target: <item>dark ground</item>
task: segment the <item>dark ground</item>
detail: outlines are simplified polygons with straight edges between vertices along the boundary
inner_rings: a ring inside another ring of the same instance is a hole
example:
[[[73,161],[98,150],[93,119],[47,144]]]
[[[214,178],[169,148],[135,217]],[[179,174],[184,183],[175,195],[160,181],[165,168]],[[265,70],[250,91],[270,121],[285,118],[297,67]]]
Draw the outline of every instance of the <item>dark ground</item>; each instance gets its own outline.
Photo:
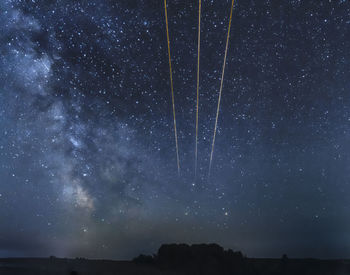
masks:
[[[48,258],[14,258],[0,259],[0,275],[15,275],[19,274],[32,275],[90,275],[94,274],[103,275],[156,275],[160,274],[165,275],[177,274],[186,275],[213,275],[217,274],[228,275],[330,275],[343,275],[350,274],[350,260],[329,260],[307,259],[288,259],[287,255],[279,259],[257,259],[244,257],[241,252],[234,252],[231,250],[225,250],[221,247],[215,244],[205,245],[199,245],[174,244],[170,245],[162,245],[155,256],[149,256],[141,255],[130,261],[93,260],[81,259],[64,259],[52,257]]]
[[[139,275],[143,274],[156,275],[161,274],[165,275],[178,274],[200,274],[196,272],[191,272],[184,270],[171,270],[147,264],[139,264],[127,261],[88,260],[57,259],[53,261],[48,259],[37,259],[0,259],[0,275],[17,275],[21,274],[32,275],[42,275],[47,274],[52,275],[71,275],[75,274],[84,275],[90,275],[94,274],[109,275],[115,274],[122,275]],[[252,269],[247,273],[230,273],[233,274],[259,274],[263,275],[268,274],[293,274],[297,275],[301,274],[315,274],[320,275],[324,274],[335,275],[341,275],[350,274],[350,261],[346,260],[317,260],[291,259],[289,264],[288,270],[281,271],[281,259],[246,259]],[[220,271],[207,273],[208,274],[222,274]]]

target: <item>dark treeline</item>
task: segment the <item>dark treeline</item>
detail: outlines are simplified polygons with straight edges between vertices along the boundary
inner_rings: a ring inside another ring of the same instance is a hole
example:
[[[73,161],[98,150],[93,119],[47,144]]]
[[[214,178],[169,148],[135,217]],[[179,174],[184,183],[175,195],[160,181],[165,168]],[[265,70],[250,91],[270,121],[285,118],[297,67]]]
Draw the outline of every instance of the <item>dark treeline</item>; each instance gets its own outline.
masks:
[[[0,259],[0,275],[100,275],[192,275],[346,275],[350,275],[350,261],[344,260],[291,259],[284,255],[279,259],[259,259],[249,258],[245,256],[240,252],[229,249],[227,250],[216,244],[198,244],[194,245],[180,244],[166,244],[161,246],[155,255],[141,255],[130,261],[90,260],[82,258],[70,259],[57,258],[53,256],[49,258],[32,258],[16,259]]]
[[[280,259],[254,259],[248,258],[240,252],[235,252],[231,249],[225,250],[220,246],[216,244],[197,244],[193,245],[181,244],[167,244],[160,247],[157,254],[152,256],[146,255],[141,255],[133,259],[133,263],[156,266],[158,269],[175,271],[179,274],[206,275],[216,274],[229,275],[263,275],[267,274],[272,275],[293,275],[297,274],[318,275],[328,274],[337,275],[350,274],[350,264],[346,261],[331,261],[311,259],[288,259],[287,255],[283,255]]]
[[[156,255],[152,256],[141,255],[133,260],[136,263],[152,264],[158,266],[159,268],[166,269],[188,271],[192,274],[244,274],[247,269],[247,263],[241,252],[235,252],[230,249],[229,250],[225,250],[220,246],[216,244],[198,244],[194,245],[180,244],[167,244],[161,246]]]

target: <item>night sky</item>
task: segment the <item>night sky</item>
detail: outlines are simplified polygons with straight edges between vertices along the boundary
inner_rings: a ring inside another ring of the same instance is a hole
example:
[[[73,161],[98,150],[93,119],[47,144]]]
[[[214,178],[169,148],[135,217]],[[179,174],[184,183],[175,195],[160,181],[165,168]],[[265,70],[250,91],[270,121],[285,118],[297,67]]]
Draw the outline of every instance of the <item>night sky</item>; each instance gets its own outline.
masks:
[[[164,10],[163,1],[149,0],[0,0],[0,257],[21,256],[49,256],[127,259],[142,253],[153,254],[162,243],[181,242],[192,243],[215,242],[225,247],[241,250],[250,257],[279,257],[285,252],[291,257],[350,257],[350,2],[345,0],[325,0],[315,1],[289,0],[279,1],[237,0],[234,5],[231,33],[211,176],[208,181],[209,160],[231,2],[227,0],[202,0],[198,165],[197,180],[194,174],[198,9],[198,1],[168,0],[168,11],[181,174],[177,173]]]

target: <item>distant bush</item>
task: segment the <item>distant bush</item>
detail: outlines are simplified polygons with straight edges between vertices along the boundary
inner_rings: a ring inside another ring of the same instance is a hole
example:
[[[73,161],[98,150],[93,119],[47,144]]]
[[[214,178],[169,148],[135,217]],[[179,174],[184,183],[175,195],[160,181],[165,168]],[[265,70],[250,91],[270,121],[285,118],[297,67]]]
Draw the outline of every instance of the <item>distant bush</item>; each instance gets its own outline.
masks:
[[[143,264],[154,264],[155,261],[153,256],[148,255],[144,255],[142,254],[132,260],[134,263]]]

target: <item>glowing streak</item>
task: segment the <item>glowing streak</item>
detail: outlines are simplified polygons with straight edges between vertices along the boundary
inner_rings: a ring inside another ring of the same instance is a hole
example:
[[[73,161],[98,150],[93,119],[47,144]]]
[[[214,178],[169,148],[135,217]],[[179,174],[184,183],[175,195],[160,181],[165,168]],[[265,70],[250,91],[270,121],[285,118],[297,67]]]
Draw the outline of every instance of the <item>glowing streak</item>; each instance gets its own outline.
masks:
[[[225,70],[227,54],[228,48],[230,31],[231,27],[232,16],[234,3],[234,0],[232,0],[231,9],[230,13],[229,26],[228,30],[226,43],[224,60],[222,72],[220,88],[216,114],[216,118],[215,122],[213,138],[212,142],[212,146],[211,151],[209,168],[208,179],[209,179],[211,171],[213,156],[215,144],[216,133],[217,129],[218,119],[220,108],[221,98],[222,94],[223,82]]]
[[[198,149],[198,127],[199,107],[199,82],[200,62],[200,44],[201,24],[201,0],[199,0],[199,8],[198,27],[198,52],[197,71],[197,90],[196,109],[196,131],[195,150],[195,179],[196,177],[197,173],[197,169]]]
[[[173,84],[172,71],[171,60],[170,43],[168,25],[167,6],[166,0],[164,0],[165,17],[166,21],[166,25],[167,41],[168,47],[169,67],[170,78],[171,90],[172,106],[174,125],[174,132],[175,138],[176,150],[177,160],[178,174],[180,174],[180,165],[179,154],[178,145],[177,130],[176,123],[175,108],[174,93]]]

